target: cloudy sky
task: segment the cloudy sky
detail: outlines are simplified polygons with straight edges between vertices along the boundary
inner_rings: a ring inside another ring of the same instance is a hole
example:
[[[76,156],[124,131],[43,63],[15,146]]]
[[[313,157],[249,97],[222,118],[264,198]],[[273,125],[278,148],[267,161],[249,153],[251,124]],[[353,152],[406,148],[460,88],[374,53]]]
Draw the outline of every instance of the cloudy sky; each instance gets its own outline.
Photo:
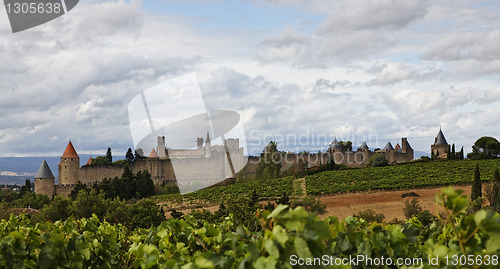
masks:
[[[133,146],[127,107],[134,96],[153,85],[192,72],[196,73],[207,108],[239,111],[245,129],[250,153],[257,154],[270,139],[278,140],[280,149],[292,151],[325,149],[333,138],[353,141],[356,146],[366,139],[370,147],[383,147],[388,140],[395,145],[405,135],[414,149],[428,152],[441,125],[448,141],[468,151],[476,139],[484,135],[500,138],[500,29],[500,2],[453,0],[448,1],[394,0],[367,1],[287,0],[217,1],[205,0],[89,1],[81,0],[78,6],[62,17],[38,27],[13,34],[4,8],[0,10],[0,156],[59,156],[71,138],[79,153],[103,154],[109,145],[117,155]]]

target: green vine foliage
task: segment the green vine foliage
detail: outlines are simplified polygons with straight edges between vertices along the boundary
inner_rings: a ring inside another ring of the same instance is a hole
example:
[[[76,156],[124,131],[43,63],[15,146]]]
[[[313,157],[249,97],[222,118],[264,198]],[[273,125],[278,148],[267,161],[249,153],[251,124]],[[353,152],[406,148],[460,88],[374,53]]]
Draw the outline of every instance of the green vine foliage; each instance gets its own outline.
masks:
[[[335,216],[320,220],[315,214],[306,212],[302,207],[291,209],[285,205],[279,205],[272,211],[257,211],[256,218],[262,229],[253,231],[244,226],[235,224],[232,214],[219,221],[209,222],[187,215],[182,219],[170,219],[148,229],[142,228],[130,230],[120,224],[114,225],[98,219],[95,215],[89,218],[77,219],[70,218],[65,221],[34,223],[25,216],[13,217],[0,221],[0,268],[225,268],[327,268],[321,264],[310,266],[292,264],[300,258],[305,264],[325,255],[337,258],[346,258],[359,255],[370,258],[389,257],[393,259],[421,258],[423,264],[414,268],[498,268],[498,255],[495,265],[493,257],[500,254],[500,215],[493,211],[484,209],[468,215],[469,199],[460,192],[447,187],[435,198],[441,209],[440,219],[425,227],[415,217],[401,224],[383,224],[375,222],[370,223],[355,217],[348,217],[340,222]],[[472,266],[452,265],[452,255],[462,255],[474,262]],[[357,265],[333,266],[328,268],[396,268],[386,265],[373,266],[362,263]],[[400,268],[413,268],[403,264]]]

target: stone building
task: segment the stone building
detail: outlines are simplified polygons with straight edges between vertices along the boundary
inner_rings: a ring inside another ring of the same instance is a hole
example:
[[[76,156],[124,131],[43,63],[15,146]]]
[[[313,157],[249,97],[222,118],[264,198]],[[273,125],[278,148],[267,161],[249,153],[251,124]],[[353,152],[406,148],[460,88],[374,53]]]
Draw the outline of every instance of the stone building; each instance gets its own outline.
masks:
[[[243,154],[244,150],[239,147],[239,139],[226,139],[225,145],[212,145],[208,134],[207,141],[203,146],[203,139],[198,137],[196,149],[171,149],[165,147],[164,137],[158,137],[158,143],[156,149],[153,148],[148,158],[138,159],[130,166],[133,172],[146,171],[150,173],[156,186],[166,182],[176,183],[180,177],[185,184],[192,184],[208,186],[234,176],[235,170],[240,171],[246,164]],[[124,167],[120,166],[93,166],[91,158],[85,165],[80,167],[80,158],[70,140],[61,158],[58,168],[58,180],[56,184],[53,174],[44,159],[35,179],[35,193],[44,194],[50,197],[57,195],[67,196],[79,182],[90,186],[96,182],[100,182],[105,178],[121,177]],[[176,169],[174,174],[174,165]]]
[[[236,172],[241,171],[245,174],[254,174],[262,156],[244,156],[244,149],[239,146],[239,139],[226,139],[224,145],[212,145],[210,137],[207,133],[206,141],[199,137],[196,142],[196,148],[190,149],[173,149],[165,147],[165,137],[158,137],[157,147],[152,149],[148,158],[138,159],[130,166],[133,172],[148,171],[156,185],[166,182],[179,183],[179,178],[185,184],[211,186],[225,179],[234,177]],[[66,196],[71,192],[78,182],[88,185],[101,181],[105,178],[121,177],[124,167],[118,166],[98,166],[92,165],[92,159],[88,160],[86,164],[80,167],[80,158],[71,141],[70,141],[61,157],[58,169],[59,173],[57,184],[47,164],[44,160],[35,178],[35,193],[40,194],[45,194],[51,197],[58,195]],[[398,162],[407,162],[412,160],[414,152],[406,138],[401,138],[401,144],[394,148],[389,141],[382,150],[371,151],[366,143],[362,143],[356,151],[343,151],[340,145],[335,138],[326,152],[310,153],[287,153],[281,152],[282,169],[286,170],[300,162],[306,164],[305,168],[318,167],[327,163],[332,156],[336,164],[344,164],[350,167],[365,167],[375,154],[384,154],[389,163]]]
[[[441,129],[441,127],[436,137],[434,142],[431,146],[431,156],[435,157],[436,158],[447,158],[447,155],[449,151],[450,146],[447,141]]]
[[[374,151],[369,150],[368,145],[364,141],[356,151],[343,151],[340,145],[336,139],[331,143],[328,152],[330,156],[333,156],[336,164],[344,164],[350,167],[362,167],[367,166],[372,157],[377,154],[384,154],[389,163],[398,162],[407,162],[413,160],[414,156],[414,151],[408,141],[404,136],[401,140],[401,146],[394,148],[390,142],[385,145],[383,149]]]

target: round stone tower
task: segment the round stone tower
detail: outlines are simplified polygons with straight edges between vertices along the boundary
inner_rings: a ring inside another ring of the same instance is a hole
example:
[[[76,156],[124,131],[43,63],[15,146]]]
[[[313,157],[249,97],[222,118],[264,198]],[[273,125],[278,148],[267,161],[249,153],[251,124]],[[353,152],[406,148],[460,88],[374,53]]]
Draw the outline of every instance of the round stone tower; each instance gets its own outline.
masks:
[[[46,195],[50,198],[54,197],[55,189],[55,178],[48,165],[45,159],[44,159],[38,171],[35,176],[35,185],[34,189],[36,194],[42,194]]]
[[[80,162],[79,157],[70,140],[61,158],[59,165],[58,181],[59,185],[70,185],[77,184],[79,180],[79,176]]]

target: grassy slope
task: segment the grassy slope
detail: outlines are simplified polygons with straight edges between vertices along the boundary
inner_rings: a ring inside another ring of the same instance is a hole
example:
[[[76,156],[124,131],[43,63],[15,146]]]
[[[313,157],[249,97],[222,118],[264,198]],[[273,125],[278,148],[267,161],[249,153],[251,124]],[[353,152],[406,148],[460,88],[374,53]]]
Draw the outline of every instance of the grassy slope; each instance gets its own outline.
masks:
[[[494,169],[500,168],[500,159],[494,160],[478,160],[474,161],[464,160],[429,162],[414,162],[392,166],[382,167],[374,167],[323,172],[306,177],[306,187],[308,195],[327,194],[373,190],[383,190],[406,189],[471,183],[473,176],[474,168],[477,163],[480,167],[481,179],[485,181],[491,180]]]
[[[265,181],[259,180],[242,183],[238,183],[230,185],[210,188],[197,191],[181,196],[180,194],[160,195],[152,197],[158,201],[175,201],[178,203],[184,203],[192,201],[203,201],[211,203],[218,203],[230,200],[239,200],[250,196],[248,195],[255,189],[258,195],[265,198],[278,197],[285,193],[290,196],[293,191],[293,177],[286,177],[284,178],[274,179]]]

